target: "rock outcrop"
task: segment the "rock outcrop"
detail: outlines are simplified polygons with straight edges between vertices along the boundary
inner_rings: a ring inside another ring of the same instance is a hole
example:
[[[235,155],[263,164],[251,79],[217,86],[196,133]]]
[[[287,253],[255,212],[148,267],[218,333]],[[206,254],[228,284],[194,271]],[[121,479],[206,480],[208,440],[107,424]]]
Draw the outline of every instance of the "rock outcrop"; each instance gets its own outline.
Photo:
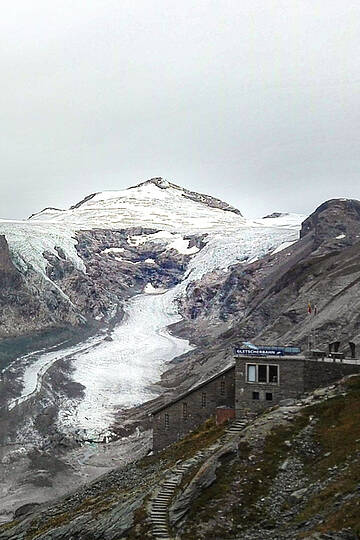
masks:
[[[22,281],[21,273],[17,269],[13,263],[11,257],[8,244],[6,239],[4,235],[0,235],[0,290],[3,295],[4,289],[13,288],[19,287]]]

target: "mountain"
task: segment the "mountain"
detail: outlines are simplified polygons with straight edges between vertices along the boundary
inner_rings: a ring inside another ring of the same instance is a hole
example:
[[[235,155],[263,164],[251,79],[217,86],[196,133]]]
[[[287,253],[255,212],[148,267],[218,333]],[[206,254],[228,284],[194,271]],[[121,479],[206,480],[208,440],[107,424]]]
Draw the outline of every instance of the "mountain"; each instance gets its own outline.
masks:
[[[216,198],[187,190],[165,180],[161,178],[154,178],[125,190],[119,191],[108,191],[91,194],[67,210],[57,210],[53,208],[48,208],[30,217],[32,221],[47,221],[70,224],[77,229],[129,227],[160,228],[170,231],[192,233],[204,230],[218,229],[221,223],[226,227],[236,228],[245,223],[240,211]]]
[[[90,324],[97,326],[102,323],[108,324],[122,310],[124,299],[142,291],[149,282],[154,287],[170,287],[180,282],[190,258],[205,246],[204,235],[213,243],[226,246],[240,240],[247,233],[247,242],[251,242],[251,235],[262,237],[256,246],[228,248],[223,260],[210,261],[210,268],[226,267],[245,255],[250,250],[253,258],[279,244],[284,237],[295,238],[300,219],[296,215],[271,220],[252,222],[242,217],[240,211],[213,197],[189,191],[160,178],[155,178],[126,190],[97,193],[88,196],[68,210],[46,209],[25,221],[0,221],[0,233],[8,244],[13,265],[22,277],[22,291],[30,300],[21,304],[21,310],[11,295],[3,298],[2,308],[6,310],[6,317],[0,314],[0,337],[15,337],[36,331],[45,331],[66,326],[79,327]],[[32,302],[37,307],[30,311],[26,306]],[[266,237],[266,228],[271,226],[270,239]]]
[[[315,332],[318,345],[325,348],[329,342],[340,340],[346,344],[350,341],[360,344],[360,325],[358,296],[360,243],[360,202],[355,200],[329,200],[314,211],[302,224],[299,241],[286,245],[250,265],[237,265],[221,280],[208,274],[202,281],[192,283],[187,292],[187,297],[184,301],[184,314],[194,328],[206,320],[214,333],[213,322],[223,329],[231,328],[226,335],[232,339],[253,339],[263,343],[284,343],[306,345],[309,334]],[[308,302],[317,310],[309,317],[307,311]]]
[[[42,502],[111,469],[119,454],[128,461],[147,452],[149,441],[148,410],[233,363],[233,343],[250,340],[261,343],[306,345],[309,333],[315,331],[320,348],[338,338],[359,344],[358,301],[360,217],[358,201],[337,199],[324,203],[309,217],[278,211],[258,220],[245,219],[237,209],[209,196],[195,193],[158,178],[125,190],[91,194],[67,210],[46,209],[25,221],[0,221],[0,339],[0,402],[0,440],[4,473],[0,518],[6,519],[21,505],[33,501]],[[97,444],[104,440],[117,442],[106,446],[100,459],[98,447],[89,450],[85,442]],[[308,302],[317,305],[317,317],[307,315]]]

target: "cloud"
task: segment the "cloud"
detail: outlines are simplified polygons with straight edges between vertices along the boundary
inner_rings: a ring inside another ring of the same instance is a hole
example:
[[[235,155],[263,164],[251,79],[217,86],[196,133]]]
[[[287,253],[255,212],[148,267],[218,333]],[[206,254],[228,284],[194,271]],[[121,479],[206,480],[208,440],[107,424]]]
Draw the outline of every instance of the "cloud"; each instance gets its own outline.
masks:
[[[95,0],[5,1],[0,26],[0,63],[2,86],[0,148],[1,178],[0,217],[22,218],[46,206],[67,207],[89,193],[106,189],[121,189],[153,176],[164,176],[186,187],[218,196],[237,206],[247,215],[259,215],[275,210],[310,212],[323,200],[336,196],[360,198],[359,175],[359,35],[360,7],[357,2],[294,0],[287,2],[279,0],[206,0],[176,2],[172,0],[130,1]]]

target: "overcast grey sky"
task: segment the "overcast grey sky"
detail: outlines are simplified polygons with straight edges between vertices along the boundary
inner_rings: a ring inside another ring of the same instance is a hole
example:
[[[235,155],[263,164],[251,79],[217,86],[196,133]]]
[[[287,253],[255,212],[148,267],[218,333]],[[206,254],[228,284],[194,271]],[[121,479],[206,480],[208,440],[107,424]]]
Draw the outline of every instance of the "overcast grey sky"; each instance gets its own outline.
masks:
[[[325,199],[338,196],[360,198],[360,105],[360,3],[356,0],[129,0],[3,0],[0,24],[1,112],[0,157],[1,170],[0,217],[22,218],[47,206],[67,207],[91,192],[107,189],[121,189],[155,176],[162,176],[185,187],[217,196],[237,206],[246,215],[255,217],[277,209],[308,213]]]

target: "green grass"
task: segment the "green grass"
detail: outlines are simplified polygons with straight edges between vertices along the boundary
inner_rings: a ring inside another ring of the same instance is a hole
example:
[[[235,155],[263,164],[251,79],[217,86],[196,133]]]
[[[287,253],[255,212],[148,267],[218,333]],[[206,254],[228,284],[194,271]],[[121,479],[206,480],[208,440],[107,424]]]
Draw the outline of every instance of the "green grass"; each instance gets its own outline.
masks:
[[[307,505],[298,517],[298,521],[307,520],[318,514],[322,514],[324,522],[313,529],[320,532],[337,531],[349,526],[356,534],[360,534],[360,494],[347,502],[341,503],[343,497],[356,491],[360,483],[360,377],[352,377],[347,383],[347,395],[334,398],[323,403],[309,408],[309,412],[318,418],[313,436],[315,442],[319,445],[321,452],[318,458],[308,460],[306,464],[306,471],[311,481],[326,480],[329,475],[329,469],[335,466],[339,468],[346,464],[346,468],[340,471],[334,480],[329,483],[325,489],[310,498]],[[335,506],[338,501],[340,504]]]
[[[240,443],[237,456],[230,461],[224,463],[217,469],[215,482],[202,493],[193,504],[189,516],[185,534],[181,536],[185,540],[191,540],[197,536],[196,527],[199,523],[211,523],[211,528],[214,538],[233,538],[234,534],[248,527],[249,523],[253,525],[267,518],[270,523],[270,517],[259,511],[255,505],[259,498],[266,495],[278,470],[279,464],[287,457],[288,447],[284,442],[295,436],[307,424],[307,418],[301,416],[288,427],[279,427],[275,429],[266,437],[263,448],[254,459],[248,459],[253,452],[246,443]],[[214,516],[220,513],[225,518],[224,522],[232,523],[232,527],[213,522]]]

